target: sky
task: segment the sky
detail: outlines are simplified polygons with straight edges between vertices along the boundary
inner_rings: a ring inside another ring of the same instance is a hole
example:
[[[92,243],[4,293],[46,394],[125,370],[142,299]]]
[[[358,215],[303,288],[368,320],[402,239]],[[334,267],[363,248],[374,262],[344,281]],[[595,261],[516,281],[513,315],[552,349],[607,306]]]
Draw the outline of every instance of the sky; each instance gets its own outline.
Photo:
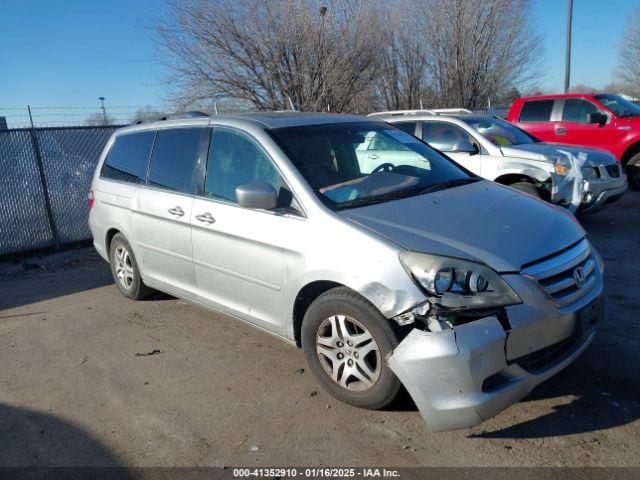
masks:
[[[640,7],[640,0],[573,0],[572,56],[571,71],[571,85],[586,84],[598,89],[614,81],[618,50],[627,19],[633,10]],[[564,81],[567,0],[534,0],[532,12],[537,30],[544,37],[544,62],[545,70],[542,74],[541,86],[545,91],[559,92],[563,89]]]
[[[123,114],[135,110],[116,108],[165,104],[168,91],[163,80],[166,74],[157,56],[152,35],[154,17],[163,15],[166,11],[166,0],[4,0],[1,5],[0,24],[0,115],[11,115],[9,121],[27,123],[26,104],[32,105],[36,121],[51,119],[72,121],[99,106],[99,97],[104,95],[108,113]],[[574,0],[572,74],[571,85],[580,83],[600,88],[613,81],[619,43],[628,16],[633,9],[640,7],[640,0]],[[546,91],[561,91],[564,80],[564,56],[567,0],[533,0],[532,19],[544,42],[543,68],[539,78],[540,87]],[[43,107],[74,107],[52,110]]]
[[[158,61],[151,35],[153,18],[165,12],[165,3],[160,0],[0,0],[0,115],[25,114],[25,105],[45,107],[56,106],[73,107],[63,117],[64,111],[56,111],[56,120],[74,119],[74,115],[83,119],[83,110],[76,107],[99,106],[99,96],[105,96],[107,108],[118,106],[159,105],[165,103],[166,90],[162,81],[163,69]],[[54,111],[34,109],[34,115],[45,115]],[[12,118],[28,122],[28,116]],[[8,106],[22,110],[5,110]]]

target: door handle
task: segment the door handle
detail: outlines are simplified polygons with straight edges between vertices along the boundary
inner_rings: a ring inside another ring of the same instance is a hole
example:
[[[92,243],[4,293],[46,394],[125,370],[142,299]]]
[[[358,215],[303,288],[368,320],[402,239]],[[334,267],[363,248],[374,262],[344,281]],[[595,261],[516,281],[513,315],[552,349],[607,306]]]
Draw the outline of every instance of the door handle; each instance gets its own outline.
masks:
[[[200,215],[196,215],[195,218],[199,221],[205,223],[212,224],[216,221],[214,217],[208,212],[205,213]]]
[[[566,133],[566,128],[562,127],[559,127],[555,129],[555,133],[558,135],[565,135]]]
[[[184,212],[180,206],[176,206],[176,207],[168,209],[168,212],[173,215],[179,217],[185,216],[184,215],[185,213]]]
[[[372,154],[368,155],[368,158],[374,160],[375,160],[379,158],[379,155],[377,154]]]

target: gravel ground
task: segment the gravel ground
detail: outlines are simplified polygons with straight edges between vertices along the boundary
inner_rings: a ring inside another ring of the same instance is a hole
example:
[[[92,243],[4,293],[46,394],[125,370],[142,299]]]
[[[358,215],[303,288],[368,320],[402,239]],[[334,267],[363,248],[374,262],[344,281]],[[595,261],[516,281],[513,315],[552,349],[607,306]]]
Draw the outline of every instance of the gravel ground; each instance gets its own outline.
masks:
[[[617,206],[581,220],[606,262],[606,322],[590,349],[568,369],[537,388],[529,397],[476,428],[435,434],[429,431],[409,398],[384,411],[365,411],[338,402],[323,391],[309,373],[301,351],[233,319],[207,311],[162,294],[149,301],[133,302],[121,297],[111,279],[108,267],[91,249],[81,249],[0,267],[0,465],[47,466],[125,465],[130,466],[288,465],[415,466],[638,466],[640,455],[640,296],[638,292],[640,273],[640,193],[630,191]]]

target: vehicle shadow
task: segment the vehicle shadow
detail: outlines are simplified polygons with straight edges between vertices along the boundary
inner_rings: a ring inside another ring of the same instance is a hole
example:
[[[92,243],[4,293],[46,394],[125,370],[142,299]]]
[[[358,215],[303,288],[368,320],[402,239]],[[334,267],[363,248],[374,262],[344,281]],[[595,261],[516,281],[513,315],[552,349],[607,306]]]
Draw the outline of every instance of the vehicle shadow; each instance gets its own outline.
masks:
[[[98,440],[80,427],[52,415],[0,403],[0,465],[6,474],[8,468],[16,468],[15,474],[20,477],[33,472],[32,478],[45,478],[48,469],[55,470],[62,467],[67,467],[71,470],[82,467],[110,467],[115,478],[127,479],[132,478],[113,453]]]
[[[86,249],[82,251],[66,252],[60,261],[53,262],[46,256],[41,259],[31,259],[17,262],[13,268],[6,268],[10,263],[1,264],[4,269],[0,269],[0,289],[3,293],[0,297],[0,312],[5,309],[18,307],[97,288],[113,283],[109,265],[91,251]]]
[[[80,251],[65,252],[63,261],[47,261],[47,257],[41,260],[28,260],[16,263],[18,266],[7,272],[0,269],[0,318],[30,315],[44,312],[33,312],[15,315],[3,314],[2,310],[14,308],[110,285],[116,289],[109,265],[92,250],[85,249]],[[154,301],[175,299],[170,295],[158,292],[148,300]]]
[[[491,438],[514,439],[554,437],[593,432],[629,424],[640,419],[640,381],[637,373],[616,371],[615,367],[608,372],[599,370],[598,365],[605,357],[607,363],[619,361],[604,354],[604,347],[587,352],[584,356],[559,374],[540,385],[521,402],[534,402],[554,398],[567,397],[571,401],[562,404],[554,405],[549,413],[502,429],[469,435],[469,438]],[[637,365],[640,355],[634,353],[633,358],[626,358],[624,365]]]

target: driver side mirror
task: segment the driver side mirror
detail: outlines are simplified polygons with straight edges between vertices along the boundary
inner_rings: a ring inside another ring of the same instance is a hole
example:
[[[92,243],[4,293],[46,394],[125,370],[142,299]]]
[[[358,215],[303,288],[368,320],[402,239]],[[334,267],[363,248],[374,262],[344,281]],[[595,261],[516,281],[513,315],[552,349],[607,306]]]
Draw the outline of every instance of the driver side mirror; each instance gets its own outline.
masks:
[[[277,193],[273,186],[265,182],[257,182],[238,186],[235,191],[236,193],[236,197],[239,207],[251,209],[261,209],[270,210],[275,208],[277,204]]]
[[[607,115],[604,114],[599,112],[595,112],[593,113],[589,113],[587,116],[587,123],[592,124],[597,124],[601,126],[605,125],[608,119]]]
[[[465,141],[461,141],[454,145],[451,151],[453,153],[467,153],[471,155],[477,155],[480,151],[479,146],[475,143],[464,140]]]

